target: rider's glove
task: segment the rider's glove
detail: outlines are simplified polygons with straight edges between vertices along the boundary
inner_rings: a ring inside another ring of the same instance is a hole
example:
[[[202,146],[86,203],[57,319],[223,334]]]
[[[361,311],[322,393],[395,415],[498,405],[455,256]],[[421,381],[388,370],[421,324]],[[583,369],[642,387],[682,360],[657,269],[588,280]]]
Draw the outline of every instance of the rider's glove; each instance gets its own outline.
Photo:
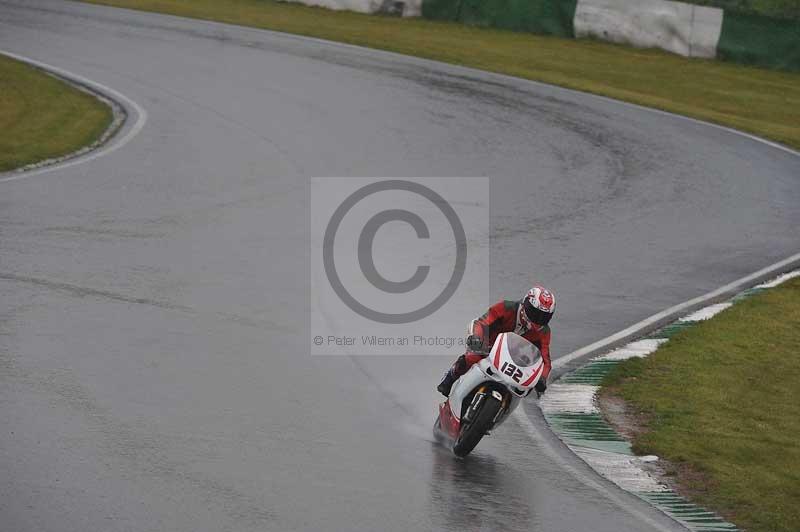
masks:
[[[466,344],[467,348],[471,351],[481,351],[483,348],[483,340],[479,336],[475,335],[469,335],[466,340]]]
[[[540,398],[545,392],[547,388],[547,386],[544,378],[542,378],[536,383],[535,387],[534,387],[537,393],[537,398]]]

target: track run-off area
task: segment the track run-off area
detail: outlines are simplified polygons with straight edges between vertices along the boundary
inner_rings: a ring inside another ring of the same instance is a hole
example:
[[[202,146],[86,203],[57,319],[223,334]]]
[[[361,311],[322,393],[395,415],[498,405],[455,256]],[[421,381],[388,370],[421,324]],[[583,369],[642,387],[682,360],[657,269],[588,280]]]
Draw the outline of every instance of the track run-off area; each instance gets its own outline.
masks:
[[[597,476],[550,434],[533,404],[527,418],[511,420],[462,461],[433,443],[430,431],[439,397],[434,388],[450,358],[308,356],[308,180],[315,176],[487,176],[491,178],[491,299],[518,298],[535,280],[545,282],[559,297],[552,348],[555,360],[656,314],[791,256],[800,249],[800,156],[726,129],[546,85],[387,53],[264,31],[61,1],[0,1],[0,48],[90,82],[126,107],[129,119],[109,145],[81,159],[0,183],[0,527],[11,531],[162,530],[468,530],[607,531],[680,530],[678,524]],[[468,324],[483,308],[453,308]]]

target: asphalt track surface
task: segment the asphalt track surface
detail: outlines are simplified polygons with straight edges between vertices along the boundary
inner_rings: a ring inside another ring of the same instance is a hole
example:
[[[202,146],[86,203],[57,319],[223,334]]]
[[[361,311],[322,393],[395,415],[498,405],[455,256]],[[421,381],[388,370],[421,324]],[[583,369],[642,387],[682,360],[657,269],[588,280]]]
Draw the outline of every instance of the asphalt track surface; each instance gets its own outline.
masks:
[[[307,183],[310,176],[491,176],[492,298],[515,297],[536,277],[552,287],[560,299],[553,349],[555,358],[679,302],[697,296],[794,253],[800,248],[800,159],[784,151],[717,128],[561,89],[399,56],[263,31],[65,2],[0,1],[0,48],[48,63],[117,90],[147,110],[147,123],[125,146],[88,162],[0,184],[0,529],[4,531],[187,530],[433,530],[642,531],[675,526],[660,514],[620,492],[621,507],[556,463],[514,420],[462,462],[431,442],[430,427],[438,397],[433,388],[448,360],[442,358],[310,357],[307,336]],[[583,465],[553,445],[573,469]],[[481,309],[456,309],[468,320]]]

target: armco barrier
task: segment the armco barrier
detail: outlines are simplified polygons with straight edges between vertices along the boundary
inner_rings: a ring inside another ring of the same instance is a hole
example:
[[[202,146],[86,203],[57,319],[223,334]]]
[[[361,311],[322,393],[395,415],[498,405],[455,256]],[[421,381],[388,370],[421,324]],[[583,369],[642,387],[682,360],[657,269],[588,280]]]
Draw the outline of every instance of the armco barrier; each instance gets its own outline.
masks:
[[[800,72],[800,21],[795,20],[777,19],[757,15],[737,13],[726,11],[724,16],[721,35],[717,47],[718,57],[723,60],[752,65]]]

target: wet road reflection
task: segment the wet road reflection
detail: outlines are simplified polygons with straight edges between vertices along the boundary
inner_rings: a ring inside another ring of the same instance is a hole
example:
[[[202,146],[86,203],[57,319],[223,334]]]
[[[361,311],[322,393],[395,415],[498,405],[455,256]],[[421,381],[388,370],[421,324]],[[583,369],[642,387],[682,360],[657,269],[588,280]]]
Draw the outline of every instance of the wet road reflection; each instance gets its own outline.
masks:
[[[531,482],[526,482],[522,474],[491,455],[478,451],[463,459],[456,457],[448,450],[434,443],[432,447],[432,472],[430,486],[430,519],[437,529],[467,531],[501,530],[518,531],[531,531],[531,523],[535,521],[534,509],[530,505]]]
[[[643,532],[654,529],[563,470],[520,425],[505,424],[464,460],[429,442],[438,393],[433,389],[452,357],[359,357],[350,364],[341,357],[309,356],[309,305],[319,288],[309,274],[308,180],[314,176],[486,176],[491,178],[489,244],[492,260],[487,304],[543,281],[560,294],[558,329],[551,347],[557,357],[796,251],[800,211],[800,159],[720,130],[555,88],[410,58],[275,33],[57,0],[0,0],[0,48],[41,60],[121,91],[148,111],[147,126],[125,147],[83,164],[2,186],[0,201],[0,321],[0,487],[0,529],[37,532],[102,530],[369,531],[464,530],[564,532]],[[467,323],[479,309],[452,307]]]

